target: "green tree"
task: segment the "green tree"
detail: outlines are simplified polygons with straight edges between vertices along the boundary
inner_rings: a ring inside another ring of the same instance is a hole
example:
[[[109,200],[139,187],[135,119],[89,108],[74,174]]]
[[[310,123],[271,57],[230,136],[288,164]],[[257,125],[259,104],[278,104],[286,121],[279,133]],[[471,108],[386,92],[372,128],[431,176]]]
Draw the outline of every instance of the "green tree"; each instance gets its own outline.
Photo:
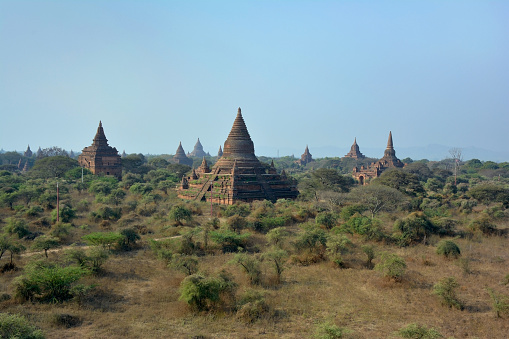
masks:
[[[169,266],[170,267],[182,272],[187,275],[191,275],[198,272],[198,259],[196,256],[192,255],[179,254],[177,253],[172,256]]]
[[[18,237],[20,239],[31,233],[28,228],[28,225],[25,220],[21,219],[17,219],[12,217],[6,219],[7,223],[7,224],[3,230],[9,234],[16,234]]]
[[[392,169],[383,172],[381,176],[373,181],[373,184],[378,184],[387,186],[398,190],[403,193],[410,195],[415,195],[418,193],[422,193],[425,191],[420,183],[418,176],[412,173],[409,173],[402,170],[396,169]]]
[[[379,271],[383,276],[396,281],[401,281],[404,274],[407,266],[404,260],[396,254],[384,252],[380,258],[380,262],[375,265],[375,270]]]
[[[464,308],[463,304],[458,298],[456,294],[456,290],[459,286],[459,285],[454,277],[447,277],[442,279],[437,283],[433,287],[433,294],[437,295],[441,300],[442,304],[451,308],[456,308],[460,310]]]
[[[42,331],[29,323],[27,319],[21,315],[4,313],[0,313],[0,338],[30,339],[44,339],[45,337]]]
[[[502,314],[509,314],[509,296],[496,292],[494,289],[490,288],[485,288],[488,293],[492,301],[492,306],[497,318],[500,318]]]
[[[262,255],[262,259],[269,262],[273,268],[276,275],[276,284],[281,284],[282,272],[286,269],[285,262],[288,257],[288,253],[285,251],[280,249],[276,249],[268,252],[266,252]]]
[[[323,323],[318,325],[315,330],[315,333],[314,338],[321,339],[338,339],[346,337],[349,334],[353,331],[338,326],[334,324],[327,322],[328,323]]]
[[[350,199],[366,207],[367,210],[371,213],[371,217],[374,218],[376,214],[382,211],[386,211],[389,212],[394,210],[404,202],[404,195],[396,189],[382,185],[377,185],[369,184],[371,185],[360,186],[352,190],[349,195]]]
[[[468,195],[476,200],[481,203],[487,206],[494,202],[501,202],[505,204],[509,204],[509,189],[503,187],[495,184],[484,184],[478,185],[472,188],[468,191]]]
[[[294,245],[298,251],[307,251],[310,253],[315,253],[319,254],[324,252],[327,240],[327,235],[324,230],[315,225],[309,224],[302,226],[303,232],[299,234]]]
[[[34,241],[33,245],[32,246],[32,250],[33,250],[39,251],[44,250],[45,257],[48,258],[48,254],[47,252],[49,249],[56,248],[60,246],[59,239],[54,237],[43,235],[44,236],[37,237]]]
[[[278,248],[280,248],[285,238],[287,238],[289,234],[284,227],[278,227],[270,230],[266,235],[266,237],[269,243],[270,244]]]
[[[424,213],[420,212],[412,212],[406,217],[402,219],[396,220],[393,227],[394,231],[400,233],[395,236],[400,246],[407,246],[413,243],[417,242],[422,241],[428,237],[432,234],[437,232],[438,228],[428,219]]]
[[[427,327],[413,323],[405,326],[399,329],[396,333],[399,337],[410,339],[437,339],[443,337],[436,329],[432,328],[428,329]]]
[[[183,206],[177,205],[172,207],[169,213],[169,219],[175,223],[175,225],[183,225],[183,221],[191,222],[192,218],[192,214],[190,210]]]
[[[136,229],[132,228],[126,228],[128,229],[123,229],[120,233],[123,237],[123,238],[120,242],[121,247],[129,249],[136,245],[136,241],[141,239],[141,238]]]
[[[448,258],[451,257],[457,258],[462,255],[460,249],[456,243],[450,240],[441,240],[437,245],[437,254],[442,255]]]
[[[344,254],[349,252],[352,247],[353,249],[353,244],[348,237],[343,234],[337,235],[330,235],[327,240],[326,247],[326,251],[328,256],[331,261],[335,263],[339,267],[344,267],[343,256]]]
[[[194,274],[185,278],[182,282],[180,288],[180,300],[187,302],[190,307],[195,311],[207,311],[218,307],[221,303],[221,298],[223,295],[223,299],[233,299],[233,295],[235,292],[237,285],[231,278],[223,274],[218,277],[208,277],[202,274]]]
[[[247,275],[251,284],[255,285],[259,285],[261,282],[261,275],[260,260],[253,255],[249,255],[246,253],[239,253],[234,256],[230,263],[239,265]]]
[[[215,242],[221,246],[223,253],[236,252],[245,248],[247,240],[251,235],[248,233],[242,234],[238,234],[230,230],[218,230],[216,231],[211,231],[210,236],[211,240]]]
[[[101,246],[105,248],[111,249],[111,246],[117,244],[124,239],[123,235],[117,232],[94,232],[89,234],[82,237],[82,239],[90,245]]]
[[[65,173],[74,168],[79,166],[78,161],[65,156],[60,155],[56,156],[45,157],[37,160],[32,169],[28,172],[31,176],[39,178],[59,178],[63,177]]]
[[[329,230],[335,226],[336,226],[339,217],[337,214],[329,212],[321,212],[316,216],[315,220],[316,224],[324,227]]]

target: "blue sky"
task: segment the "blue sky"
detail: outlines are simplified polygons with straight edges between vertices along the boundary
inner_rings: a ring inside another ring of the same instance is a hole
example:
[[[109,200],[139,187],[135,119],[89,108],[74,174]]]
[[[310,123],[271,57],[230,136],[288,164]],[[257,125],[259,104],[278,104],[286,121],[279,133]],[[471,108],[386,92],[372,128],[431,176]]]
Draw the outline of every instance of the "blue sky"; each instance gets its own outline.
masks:
[[[308,143],[310,150],[331,146],[349,148],[355,136],[361,148],[385,148],[389,129],[393,134],[395,147],[413,147],[439,144],[454,147],[476,146],[498,152],[508,152],[509,141],[509,1],[132,1],[12,1],[0,0],[0,109],[2,124],[0,147],[6,150],[58,146],[76,151],[90,145],[100,119],[111,145],[130,153],[174,153],[180,140],[186,151],[190,151],[199,137],[206,151],[215,154],[226,138],[240,105],[258,155],[272,155],[258,151],[280,149],[280,155],[291,154],[294,149],[303,150]]]

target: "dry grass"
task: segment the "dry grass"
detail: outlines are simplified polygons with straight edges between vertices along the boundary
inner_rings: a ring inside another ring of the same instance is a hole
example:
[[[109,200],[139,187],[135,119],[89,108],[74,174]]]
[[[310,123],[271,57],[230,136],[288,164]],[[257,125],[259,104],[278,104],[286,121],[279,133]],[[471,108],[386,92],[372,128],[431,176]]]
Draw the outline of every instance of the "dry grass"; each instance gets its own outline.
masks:
[[[352,268],[339,270],[327,262],[306,266],[290,266],[283,274],[284,281],[281,285],[263,288],[267,303],[281,315],[274,319],[264,319],[248,325],[227,313],[194,315],[179,298],[178,289],[183,275],[167,268],[146,249],[113,255],[106,264],[102,275],[87,278],[87,283],[97,284],[97,288],[86,298],[81,306],[71,302],[56,305],[27,303],[19,305],[10,300],[0,303],[1,311],[27,315],[33,323],[42,328],[49,338],[150,338],[154,337],[189,338],[202,335],[206,338],[299,338],[311,336],[317,324],[329,321],[354,331],[353,337],[366,338],[390,337],[398,328],[413,322],[436,328],[445,336],[491,338],[504,338],[509,332],[509,322],[505,319],[495,319],[485,287],[494,287],[508,294],[508,288],[499,284],[508,272],[509,251],[506,238],[490,237],[477,242],[460,239],[456,240],[462,250],[463,258],[470,258],[471,274],[465,274],[458,260],[448,260],[437,255],[433,246],[420,245],[401,249],[375,244],[377,252],[392,251],[403,257],[408,265],[407,273],[401,283],[385,280],[377,272],[363,268],[364,255],[358,250],[345,258]],[[458,295],[467,307],[464,311],[444,308],[431,293],[431,288],[440,278],[454,276],[460,284]],[[223,269],[230,271],[239,285],[239,294],[248,287],[248,280],[238,268],[228,264],[233,254],[217,254],[200,258],[200,268],[212,275]],[[0,275],[0,293],[13,293],[11,281],[22,272],[18,271]],[[80,320],[78,325],[70,327],[60,325],[51,319],[62,314],[70,315]],[[263,246],[262,239],[256,239],[256,246]],[[264,274],[271,276],[268,267]]]

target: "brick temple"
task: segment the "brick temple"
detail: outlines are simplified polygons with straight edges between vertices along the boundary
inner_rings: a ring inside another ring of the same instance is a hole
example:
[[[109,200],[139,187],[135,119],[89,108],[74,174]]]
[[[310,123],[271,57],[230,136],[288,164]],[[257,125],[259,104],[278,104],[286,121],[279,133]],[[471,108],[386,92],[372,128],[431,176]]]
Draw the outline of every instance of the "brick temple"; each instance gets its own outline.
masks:
[[[112,175],[121,180],[122,174],[122,165],[121,158],[116,148],[108,145],[108,141],[105,136],[101,120],[92,144],[92,145],[84,148],[78,158],[79,165],[82,167],[87,168],[94,174]]]
[[[179,145],[173,158],[173,162],[178,164],[182,164],[190,166],[194,165],[193,164],[193,160],[187,157],[185,152],[182,146],[181,142],[179,142]]]
[[[209,156],[211,155],[205,152],[204,151],[203,147],[198,137],[197,143],[196,143],[192,152],[188,154],[188,156],[195,157],[200,157]]]
[[[343,157],[349,158],[362,159],[366,157],[361,153],[355,137],[353,145],[351,146],[351,150]]]
[[[302,166],[304,166],[309,163],[314,161],[307,145],[304,152],[299,160],[295,161],[296,163]]]
[[[284,170],[278,175],[273,163],[268,168],[259,161],[254,152],[254,144],[250,136],[239,108],[231,130],[224,144],[222,155],[211,169],[204,158],[200,167],[192,172],[191,176],[183,177],[178,193],[180,198],[199,201],[203,200],[221,204],[231,205],[239,201],[246,202],[266,199],[274,202],[278,199],[283,198],[295,199],[299,192],[287,179]]]
[[[379,177],[384,171],[390,168],[401,168],[405,165],[396,157],[395,152],[393,145],[392,133],[390,131],[386,150],[384,152],[384,156],[379,160],[373,163],[366,168],[365,166],[361,166],[361,168],[355,167],[353,170],[352,176],[359,181],[360,184],[363,185],[367,184],[371,179]]]

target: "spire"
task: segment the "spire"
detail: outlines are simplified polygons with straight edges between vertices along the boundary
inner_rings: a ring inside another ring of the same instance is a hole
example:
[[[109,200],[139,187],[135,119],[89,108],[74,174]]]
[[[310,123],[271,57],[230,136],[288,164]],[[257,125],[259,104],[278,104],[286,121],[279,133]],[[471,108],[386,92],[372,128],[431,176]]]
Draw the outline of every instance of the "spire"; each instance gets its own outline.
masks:
[[[93,140],[93,145],[99,146],[104,145],[108,146],[107,141],[106,136],[105,136],[101,120],[97,129],[97,130],[96,134]]]
[[[181,144],[181,142],[179,142],[179,145],[176,151],[176,154],[174,155],[179,155],[183,154],[185,157],[185,152]]]
[[[387,145],[387,149],[393,149],[393,143],[392,136],[392,132],[390,131]]]
[[[254,145],[252,141],[244,121],[241,111],[239,106],[238,112],[230,132],[227,139],[224,144],[224,154],[231,155],[238,154],[238,155],[242,154],[247,155],[247,154],[254,155]]]
[[[356,138],[355,136],[354,141],[354,145],[357,145]]]
[[[192,180],[197,180],[198,178],[197,174],[194,167],[193,166],[191,177]]]
[[[221,145],[220,145],[217,156],[218,156],[219,159],[223,154],[222,148]]]

